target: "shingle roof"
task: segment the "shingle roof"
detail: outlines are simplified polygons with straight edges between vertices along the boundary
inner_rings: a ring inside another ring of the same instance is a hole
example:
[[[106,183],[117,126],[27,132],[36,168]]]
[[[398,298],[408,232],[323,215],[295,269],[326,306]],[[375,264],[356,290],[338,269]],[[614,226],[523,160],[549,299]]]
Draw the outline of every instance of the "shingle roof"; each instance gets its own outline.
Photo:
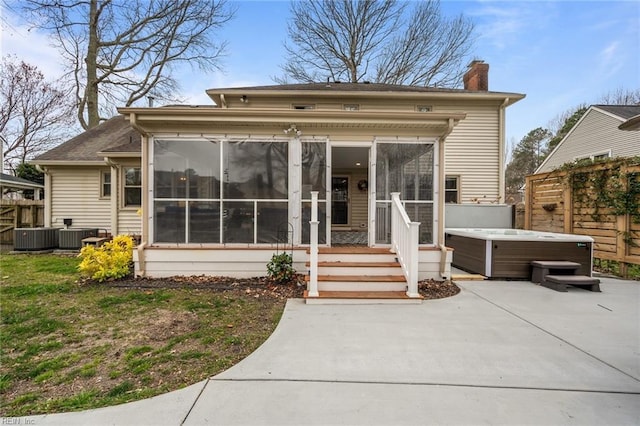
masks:
[[[124,116],[118,115],[106,121],[95,127],[80,134],[30,161],[37,164],[40,161],[103,161],[103,156],[96,154],[99,152],[140,152],[141,148],[141,138],[139,133],[133,129]]]
[[[23,188],[44,188],[44,185],[25,179],[18,177],[2,173],[0,176],[0,184],[8,187]]]
[[[593,105],[593,106],[608,112],[617,116],[625,120],[640,114],[640,105]]]

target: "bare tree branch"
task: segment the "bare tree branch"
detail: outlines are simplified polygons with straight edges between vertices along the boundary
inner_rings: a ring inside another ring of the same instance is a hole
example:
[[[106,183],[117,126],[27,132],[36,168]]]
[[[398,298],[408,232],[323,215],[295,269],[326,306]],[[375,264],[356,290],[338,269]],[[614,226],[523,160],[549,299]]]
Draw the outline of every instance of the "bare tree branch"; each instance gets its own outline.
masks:
[[[187,64],[205,70],[218,69],[225,52],[227,44],[214,38],[216,32],[234,16],[234,10],[227,6],[226,0],[27,0],[24,10],[29,13],[35,23],[50,31],[68,68],[68,76],[76,87],[77,113],[79,121],[84,128],[90,128],[112,115],[115,105],[131,105],[153,92],[158,99],[175,100],[178,84],[171,74],[176,65]]]
[[[2,142],[4,165],[9,169],[14,170],[20,164],[31,158],[48,150],[69,137],[71,132],[70,128],[73,121],[73,103],[68,95],[59,84],[45,81],[42,73],[34,66],[16,60],[11,57],[4,57],[0,66],[0,138]]]
[[[314,82],[330,79],[357,82],[366,80],[393,84],[453,86],[460,84],[472,46],[474,28],[472,22],[463,16],[447,19],[441,15],[439,0],[429,0],[416,2],[412,9],[407,9],[410,3],[391,0],[309,0],[304,2],[293,1],[290,8],[292,17],[288,27],[289,42],[285,44],[287,59],[282,68],[284,76],[274,78],[280,83],[290,79],[301,82]]]

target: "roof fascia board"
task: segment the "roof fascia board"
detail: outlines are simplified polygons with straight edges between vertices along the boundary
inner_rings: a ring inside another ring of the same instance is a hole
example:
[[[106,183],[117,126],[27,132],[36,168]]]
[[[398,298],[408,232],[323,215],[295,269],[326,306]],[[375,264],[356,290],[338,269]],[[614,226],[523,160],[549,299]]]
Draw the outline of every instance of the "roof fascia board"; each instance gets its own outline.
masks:
[[[0,178],[0,185],[4,186],[5,187],[18,188],[20,189],[24,188],[31,189],[29,188],[39,189],[43,189],[44,185],[39,184],[35,183],[26,183],[18,182],[7,180]]]
[[[89,160],[74,161],[72,160],[31,160],[27,163],[31,164],[43,166],[103,166],[107,164],[104,161],[98,160],[93,161]]]
[[[114,158],[137,158],[141,157],[141,152],[115,152],[117,151],[111,152],[100,151],[96,153],[99,156]]]
[[[220,95],[231,95],[235,96],[240,95],[245,95],[249,97],[278,97],[282,98],[305,97],[309,97],[328,98],[332,97],[349,98],[377,98],[382,100],[389,97],[396,99],[428,99],[436,98],[474,100],[503,100],[509,98],[510,102],[508,106],[524,98],[526,95],[517,93],[501,92],[483,92],[479,91],[467,92],[454,92],[386,91],[357,91],[337,90],[333,91],[311,90],[256,90],[239,88],[237,89],[226,89],[222,91],[210,89],[205,92],[217,103]]]
[[[240,120],[252,119],[267,122],[275,120],[301,120],[313,122],[320,120],[332,120],[338,122],[351,122],[355,123],[370,120],[389,122],[394,122],[398,120],[415,122],[434,121],[446,121],[450,118],[460,120],[466,117],[466,112],[416,112],[400,111],[396,112],[372,111],[351,111],[347,112],[340,110],[304,110],[282,109],[196,109],[180,107],[146,108],[137,108],[119,108],[118,112],[134,116],[137,126],[141,120],[170,120],[175,119],[184,120],[186,116],[193,119],[189,121],[209,121],[232,120],[236,118]]]

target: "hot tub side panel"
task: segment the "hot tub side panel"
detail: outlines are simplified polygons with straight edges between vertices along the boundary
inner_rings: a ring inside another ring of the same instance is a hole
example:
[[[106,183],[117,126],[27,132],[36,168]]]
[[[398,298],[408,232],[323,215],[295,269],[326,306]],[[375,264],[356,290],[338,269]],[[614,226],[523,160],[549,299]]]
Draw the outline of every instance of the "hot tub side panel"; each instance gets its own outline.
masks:
[[[582,264],[576,274],[591,276],[592,258],[591,243],[581,242],[541,241],[492,241],[492,269],[491,278],[508,278],[531,279],[531,269],[530,262],[534,260],[572,261]]]
[[[459,268],[468,272],[484,275],[486,275],[486,240],[447,234],[445,241],[446,246],[454,249],[452,261],[452,266]]]

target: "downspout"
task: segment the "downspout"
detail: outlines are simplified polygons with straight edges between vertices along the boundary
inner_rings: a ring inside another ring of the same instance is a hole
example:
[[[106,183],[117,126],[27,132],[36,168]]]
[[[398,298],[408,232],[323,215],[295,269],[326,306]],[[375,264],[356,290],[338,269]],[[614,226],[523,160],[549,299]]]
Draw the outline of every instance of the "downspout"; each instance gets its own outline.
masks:
[[[141,240],[136,249],[138,257],[138,276],[144,277],[146,274],[146,268],[145,249],[148,243],[148,231],[149,203],[148,199],[149,189],[149,183],[147,166],[148,164],[148,135],[137,123],[135,113],[131,113],[129,119],[131,126],[141,134],[141,158],[142,190],[141,225]]]
[[[119,169],[116,163],[112,161],[108,156],[104,158],[106,164],[110,166],[111,177],[112,181],[111,183],[110,204],[110,217],[111,225],[110,227],[111,235],[114,236],[119,234],[119,228],[118,223],[119,219],[118,208],[118,197],[120,185],[120,180]]]
[[[36,167],[37,170],[44,174],[45,179],[44,183],[45,187],[44,206],[44,227],[52,227],[52,204],[52,177],[47,168],[41,166],[37,164]]]
[[[498,195],[501,203],[506,203],[505,194],[505,139],[505,109],[510,99],[507,97],[501,105],[499,109],[499,120],[500,122],[499,129],[499,189]]]
[[[445,164],[445,141],[452,131],[454,126],[454,120],[449,117],[447,130],[440,140],[439,158],[440,172],[438,189],[439,193],[438,209],[439,209],[438,215],[440,219],[438,225],[438,242],[441,253],[440,264],[440,277],[447,280],[446,271],[447,248],[445,245],[445,201],[444,203],[446,173]]]

